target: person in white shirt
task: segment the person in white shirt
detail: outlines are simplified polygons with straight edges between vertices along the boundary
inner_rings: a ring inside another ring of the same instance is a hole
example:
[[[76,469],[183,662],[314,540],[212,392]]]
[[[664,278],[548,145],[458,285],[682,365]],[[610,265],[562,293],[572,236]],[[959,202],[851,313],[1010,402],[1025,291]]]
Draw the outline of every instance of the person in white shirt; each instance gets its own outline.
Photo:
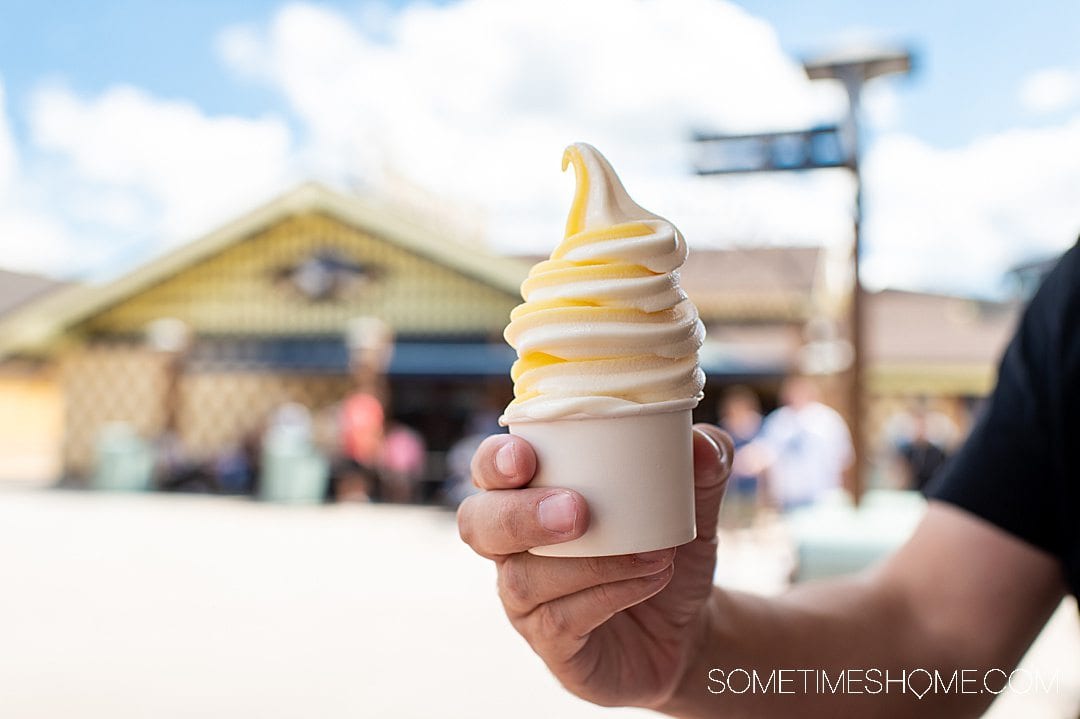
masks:
[[[734,469],[738,473],[765,474],[768,496],[784,512],[811,504],[841,486],[843,474],[853,460],[853,448],[849,429],[839,413],[819,401],[817,386],[808,377],[794,376],[787,379],[781,387],[782,406],[768,415],[757,438],[736,456]]]

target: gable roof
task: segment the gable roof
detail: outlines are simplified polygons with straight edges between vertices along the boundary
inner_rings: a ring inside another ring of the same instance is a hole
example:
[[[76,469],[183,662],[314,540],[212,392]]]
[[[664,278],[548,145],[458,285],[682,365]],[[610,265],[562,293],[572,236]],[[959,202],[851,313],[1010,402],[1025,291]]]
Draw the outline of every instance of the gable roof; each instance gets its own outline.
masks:
[[[36,274],[23,273],[0,269],[0,318],[35,300],[65,287],[68,283]]]
[[[816,290],[820,281],[823,250],[817,247],[738,247],[727,249],[693,249],[680,273],[682,287],[697,305],[704,321],[766,319],[796,321],[805,319],[812,313]]]
[[[110,282],[99,285],[80,285],[56,292],[0,319],[0,357],[16,352],[40,349],[67,328],[241,242],[291,216],[309,213],[321,213],[495,288],[516,296],[529,266],[518,259],[492,254],[445,239],[432,230],[389,209],[338,192],[318,183],[309,182],[218,228],[203,237],[179,247]]]
[[[1015,329],[1022,306],[1015,302],[998,303],[945,295],[897,290],[884,290],[866,295],[866,341],[868,358],[873,362],[894,364],[907,363],[929,364],[933,363],[974,364],[991,368],[1003,352]]]

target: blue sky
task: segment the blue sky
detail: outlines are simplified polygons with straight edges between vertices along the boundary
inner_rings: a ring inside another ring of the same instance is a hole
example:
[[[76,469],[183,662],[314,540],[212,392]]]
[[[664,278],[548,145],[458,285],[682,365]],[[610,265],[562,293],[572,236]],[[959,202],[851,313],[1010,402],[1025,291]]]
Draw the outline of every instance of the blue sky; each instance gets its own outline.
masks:
[[[287,5],[249,0],[0,2],[0,191],[0,234],[32,238],[7,251],[7,265],[65,275],[105,277],[199,234],[295,182],[313,177],[347,188],[377,189],[426,207],[444,202],[477,221],[471,229],[501,250],[536,252],[551,244],[566,205],[566,179],[549,172],[561,143],[588,138],[607,151],[636,194],[673,218],[700,245],[844,242],[851,187],[842,176],[706,180],[687,177],[685,134],[693,124],[740,129],[805,125],[838,115],[837,97],[798,78],[798,60],[843,45],[873,41],[906,45],[918,54],[913,78],[882,80],[867,97],[867,271],[870,284],[992,294],[1011,262],[1064,248],[1080,228],[1069,183],[1080,182],[1080,160],[1069,160],[1080,135],[1080,3],[881,2],[752,0],[734,5],[716,0],[498,2],[325,2]],[[630,78],[610,84],[612,63],[622,58]]]
[[[270,91],[237,81],[225,71],[215,50],[215,38],[222,29],[239,23],[267,21],[283,3],[255,0],[56,0],[45,5],[25,0],[0,0],[0,66],[6,77],[9,95],[18,103],[44,78],[62,78],[80,93],[93,94],[121,81],[146,88],[167,97],[195,98],[207,112],[255,115],[276,109],[280,102]],[[319,2],[323,6],[336,8],[374,31],[382,16],[408,4],[403,0],[391,2]],[[426,4],[445,5],[444,1]]]
[[[902,2],[861,2],[857,0],[753,0],[739,4],[766,19],[777,29],[784,49],[799,58],[851,40],[870,39],[907,45],[917,54],[918,68],[913,78],[894,84],[904,104],[898,126],[939,147],[957,147],[976,137],[1018,127],[1040,127],[1060,122],[1065,116],[1065,111],[1035,115],[1023,109],[1016,97],[1028,75],[1046,67],[1075,66],[1080,58],[1080,3],[1065,0],[1033,3],[960,0],[906,0]]]
[[[852,0],[751,0],[735,3],[768,21],[777,30],[783,49],[800,59],[840,44],[867,39],[910,46],[918,55],[917,76],[895,84],[905,106],[898,125],[937,146],[948,147],[964,144],[976,136],[1020,126],[1037,126],[1061,120],[1060,112],[1033,117],[1015,99],[1025,76],[1044,67],[1076,65],[1080,54],[1080,3],[1065,0],[1035,3],[915,0],[899,3]],[[267,20],[281,3],[252,0],[95,0],[58,0],[46,4],[6,0],[0,3],[0,63],[12,100],[19,103],[42,78],[63,78],[78,92],[94,93],[120,81],[148,88],[162,95],[195,98],[207,112],[253,114],[274,110],[278,100],[267,89],[237,82],[224,71],[213,47],[217,31],[236,23]],[[320,2],[357,19],[375,19],[384,9],[408,4],[353,2]]]
[[[214,51],[214,38],[221,28],[240,22],[268,17],[274,9],[274,3],[200,0],[192,2],[129,0],[106,0],[94,2],[59,0],[47,5],[24,1],[0,3],[4,19],[0,26],[0,63],[12,102],[21,103],[42,79],[62,79],[78,92],[93,95],[120,81],[147,88],[163,96],[195,98],[208,112],[255,114],[272,109],[275,101],[269,92],[236,82],[225,73]]]

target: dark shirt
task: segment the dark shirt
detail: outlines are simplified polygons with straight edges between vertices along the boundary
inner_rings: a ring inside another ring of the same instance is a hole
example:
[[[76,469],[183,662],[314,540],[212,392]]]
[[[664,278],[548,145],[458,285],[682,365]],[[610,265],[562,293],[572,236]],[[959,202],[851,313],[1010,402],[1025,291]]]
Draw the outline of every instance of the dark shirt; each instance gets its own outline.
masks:
[[[1064,255],[1031,302],[1001,362],[997,387],[966,443],[928,488],[928,495],[963,508],[1059,559],[1069,588],[1074,595],[1080,592],[1080,243]]]
[[[926,440],[915,440],[901,445],[898,450],[899,455],[903,459],[909,474],[911,488],[922,492],[946,462],[947,458],[946,452],[935,444]]]

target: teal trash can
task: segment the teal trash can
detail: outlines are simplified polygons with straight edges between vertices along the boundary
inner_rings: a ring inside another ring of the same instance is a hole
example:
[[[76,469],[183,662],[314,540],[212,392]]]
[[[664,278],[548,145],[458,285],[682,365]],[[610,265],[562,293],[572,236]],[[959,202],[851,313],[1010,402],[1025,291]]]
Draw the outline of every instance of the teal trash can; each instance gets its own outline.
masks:
[[[269,433],[263,447],[259,494],[264,501],[292,504],[310,504],[323,502],[327,492],[329,480],[329,463],[313,446],[306,436],[298,432],[281,431]]]
[[[137,492],[151,490],[154,462],[152,449],[134,430],[131,426],[124,423],[112,423],[103,427],[96,440],[94,470],[91,476],[91,487],[96,490]]]

